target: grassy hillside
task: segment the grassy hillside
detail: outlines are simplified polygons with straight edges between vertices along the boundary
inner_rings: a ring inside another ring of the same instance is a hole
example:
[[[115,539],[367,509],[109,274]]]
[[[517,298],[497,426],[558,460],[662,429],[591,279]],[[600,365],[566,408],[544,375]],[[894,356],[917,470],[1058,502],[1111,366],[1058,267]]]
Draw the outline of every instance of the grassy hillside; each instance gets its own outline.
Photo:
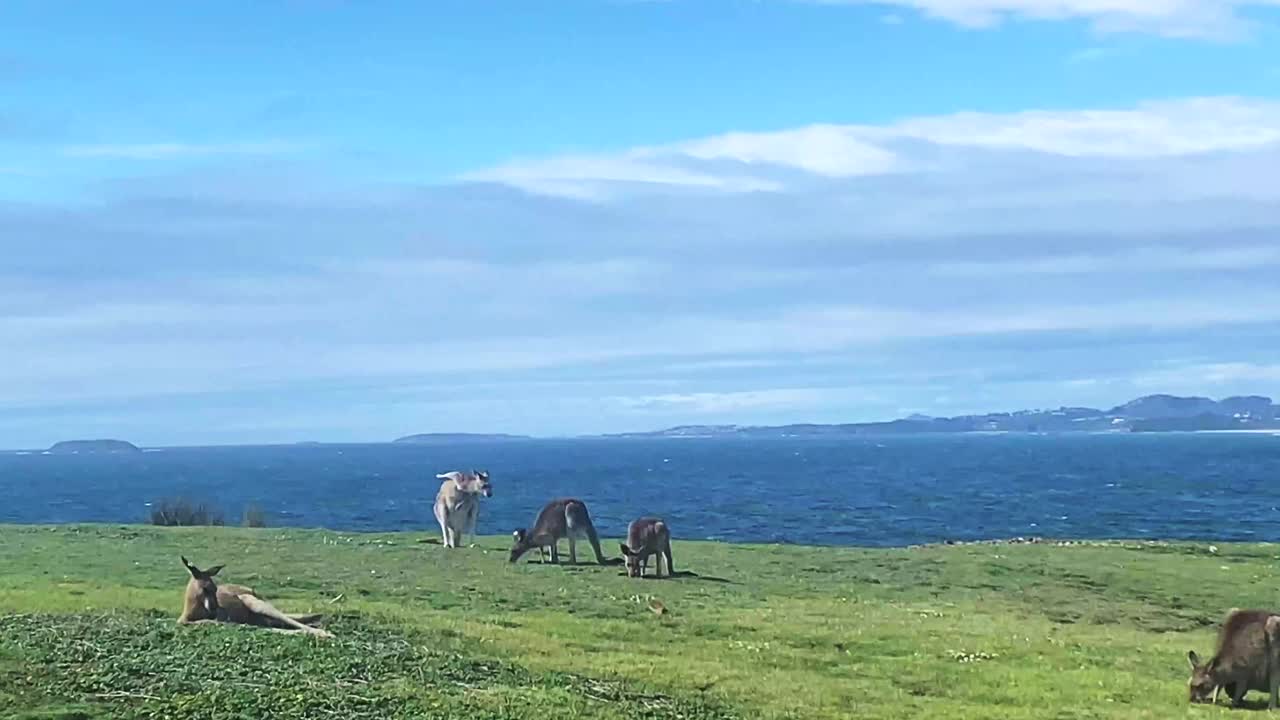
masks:
[[[1276,546],[1113,543],[1089,546],[981,545],[899,550],[834,549],[676,542],[676,569],[694,573],[671,580],[628,580],[619,567],[507,564],[507,538],[484,538],[477,547],[448,551],[419,534],[355,534],[324,531],[65,526],[0,528],[0,717],[313,718],[1151,718],[1220,716],[1229,711],[1186,704],[1186,650],[1211,651],[1213,627],[1231,606],[1277,606]],[[328,611],[336,639],[325,641],[228,626],[177,627],[184,574],[179,553],[200,565],[227,564],[219,579],[251,585],[286,611]],[[670,611],[658,616],[648,606],[659,598]]]

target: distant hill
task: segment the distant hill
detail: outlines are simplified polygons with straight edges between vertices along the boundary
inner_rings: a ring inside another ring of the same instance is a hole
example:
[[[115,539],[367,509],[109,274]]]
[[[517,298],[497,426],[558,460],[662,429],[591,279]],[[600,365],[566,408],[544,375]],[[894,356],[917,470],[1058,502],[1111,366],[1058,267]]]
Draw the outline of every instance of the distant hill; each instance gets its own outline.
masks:
[[[393,443],[408,444],[447,444],[469,442],[485,442],[506,441],[529,440],[528,436],[501,434],[444,433],[424,433],[397,438]]]
[[[110,439],[97,439],[95,440],[75,440],[58,442],[49,448],[48,452],[52,454],[96,454],[119,453],[138,453],[142,452],[140,448],[126,441]]]
[[[1031,410],[940,418],[917,415],[892,421],[839,424],[797,424],[778,426],[701,425],[674,427],[657,431],[611,435],[607,437],[772,437],[883,434],[991,432],[1145,432],[1280,429],[1280,407],[1264,396],[1229,397],[1219,401],[1201,397],[1182,397],[1170,395],[1149,395],[1106,410],[1083,407],[1064,407],[1048,410]]]

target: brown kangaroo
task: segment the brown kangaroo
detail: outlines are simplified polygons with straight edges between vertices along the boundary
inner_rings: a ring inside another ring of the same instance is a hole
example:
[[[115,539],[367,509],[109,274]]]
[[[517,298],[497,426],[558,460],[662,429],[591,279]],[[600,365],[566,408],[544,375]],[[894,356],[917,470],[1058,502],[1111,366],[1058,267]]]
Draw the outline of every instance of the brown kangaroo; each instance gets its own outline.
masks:
[[[227,584],[219,585],[213,578],[225,567],[221,565],[202,571],[182,557],[182,562],[191,575],[185,590],[183,611],[178,623],[222,622],[258,626],[281,632],[301,632],[321,637],[332,637],[331,633],[313,626],[322,619],[322,615],[287,615],[259,597],[251,588],[239,585]]]
[[[643,577],[650,555],[655,555],[659,558],[655,561],[657,575],[661,577],[663,562],[665,561],[667,576],[672,576],[673,571],[669,529],[663,520],[651,517],[642,517],[630,523],[628,528],[627,543],[619,545],[625,558],[627,573],[629,577]]]
[[[1274,710],[1280,695],[1280,615],[1265,610],[1232,610],[1227,616],[1220,631],[1214,656],[1204,664],[1194,651],[1188,653],[1192,673],[1189,682],[1189,700],[1193,703],[1216,703],[1219,690],[1224,688],[1232,698],[1233,705],[1239,707],[1249,689],[1270,692],[1268,708]]]
[[[552,563],[559,563],[558,540],[568,538],[571,564],[576,564],[576,540],[585,537],[592,545],[598,564],[607,564],[600,547],[598,537],[585,505],[582,501],[570,498],[552,500],[540,512],[532,529],[519,529],[513,532],[513,543],[509,560],[513,563],[526,553],[536,547],[541,551],[549,546]]]

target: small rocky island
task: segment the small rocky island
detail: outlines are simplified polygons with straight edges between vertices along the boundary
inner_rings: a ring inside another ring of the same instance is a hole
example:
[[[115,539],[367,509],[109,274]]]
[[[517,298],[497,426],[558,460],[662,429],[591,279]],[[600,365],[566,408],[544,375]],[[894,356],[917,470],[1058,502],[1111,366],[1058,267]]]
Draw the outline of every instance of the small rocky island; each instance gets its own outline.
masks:
[[[504,434],[443,433],[423,433],[397,438],[392,442],[400,444],[445,444],[471,442],[483,443],[490,442],[528,440],[527,436]]]
[[[142,452],[140,448],[130,442],[112,439],[97,439],[93,440],[74,440],[58,442],[49,448],[48,453],[53,454],[111,454],[138,453]]]

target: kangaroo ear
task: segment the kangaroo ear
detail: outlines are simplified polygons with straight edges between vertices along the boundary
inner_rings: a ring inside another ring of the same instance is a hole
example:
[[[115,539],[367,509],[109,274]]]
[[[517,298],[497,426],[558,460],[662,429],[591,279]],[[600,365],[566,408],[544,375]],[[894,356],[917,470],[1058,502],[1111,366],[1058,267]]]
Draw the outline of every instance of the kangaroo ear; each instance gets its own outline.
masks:
[[[1200,664],[1199,657],[1195,651],[1188,651],[1188,659],[1193,670],[1197,668]]]
[[[199,578],[201,575],[201,571],[196,567],[189,563],[185,556],[180,556],[180,558],[182,563],[193,577]]]
[[[212,577],[217,575],[225,566],[223,565],[218,565],[206,570],[204,574],[208,577]]]
[[[633,551],[625,544],[620,544],[620,549],[622,553],[626,556],[630,556],[634,555]]]

